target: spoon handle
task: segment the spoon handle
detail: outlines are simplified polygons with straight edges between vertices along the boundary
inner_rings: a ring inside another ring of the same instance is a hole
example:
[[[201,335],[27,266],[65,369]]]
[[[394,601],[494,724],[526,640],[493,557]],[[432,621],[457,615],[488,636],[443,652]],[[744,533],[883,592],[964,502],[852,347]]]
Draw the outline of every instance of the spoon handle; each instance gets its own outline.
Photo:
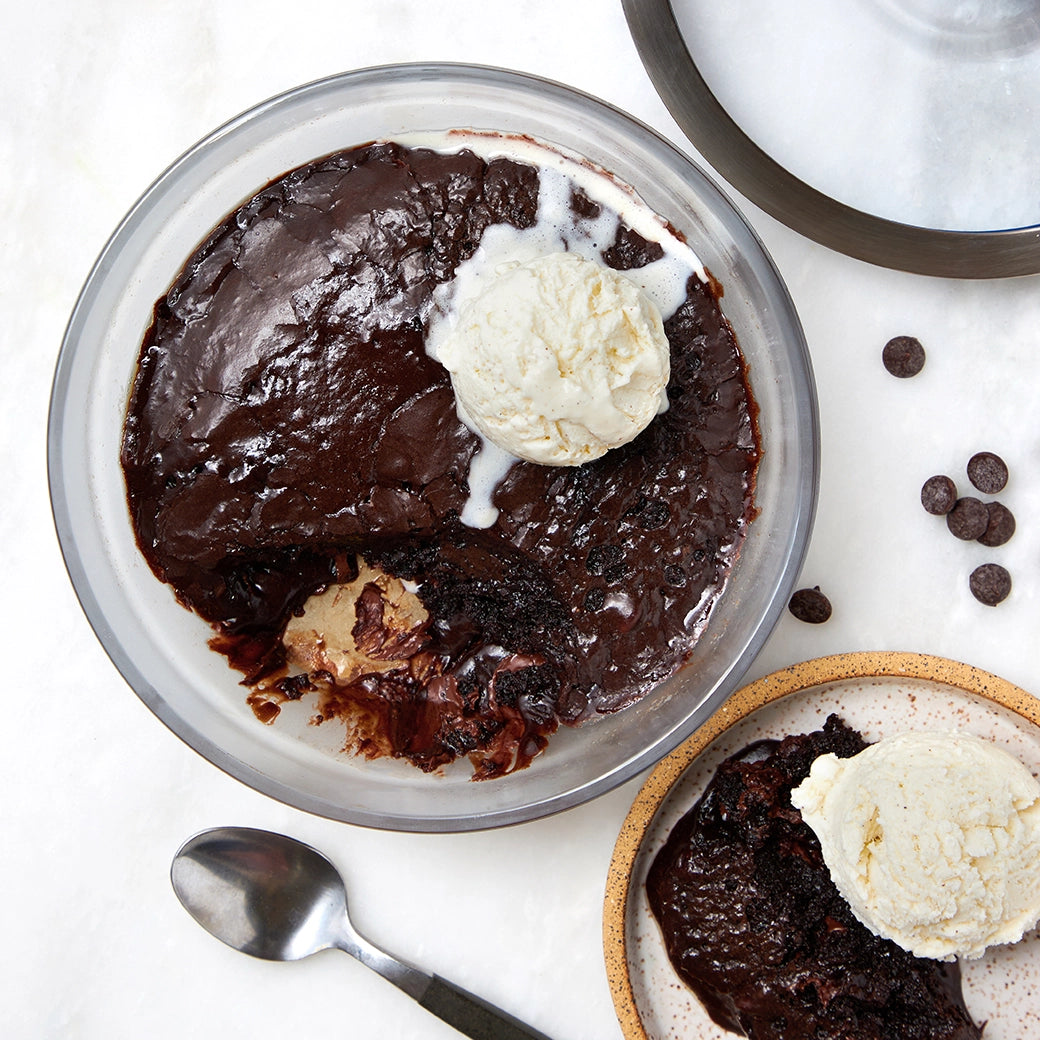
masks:
[[[434,974],[424,993],[417,998],[420,1005],[472,1040],[549,1040],[549,1038],[500,1009]]]

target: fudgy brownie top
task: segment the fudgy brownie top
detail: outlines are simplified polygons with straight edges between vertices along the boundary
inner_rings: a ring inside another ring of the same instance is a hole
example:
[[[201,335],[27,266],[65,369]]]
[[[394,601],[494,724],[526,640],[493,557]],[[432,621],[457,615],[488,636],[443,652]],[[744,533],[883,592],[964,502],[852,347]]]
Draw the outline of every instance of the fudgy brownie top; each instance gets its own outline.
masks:
[[[516,462],[496,491],[496,525],[480,531],[460,523],[470,464],[481,443],[458,419],[449,376],[423,349],[433,290],[474,253],[489,225],[528,226],[536,219],[541,171],[525,162],[377,143],[335,154],[284,175],[227,217],[190,258],[156,311],[143,345],[125,424],[122,459],[136,539],[154,572],[219,632],[214,643],[264,696],[256,703],[265,722],[278,713],[274,695],[293,698],[317,689],[320,717],[365,717],[355,751],[405,757],[428,770],[468,753],[482,777],[525,765],[557,726],[627,706],[686,659],[721,588],[752,516],[758,447],[755,411],[741,354],[718,305],[716,287],[691,272],[684,302],[665,324],[671,348],[670,407],[634,441],[591,464],[563,469]],[[327,675],[288,675],[281,633],[312,594],[358,575],[358,558],[409,583],[430,615],[404,666],[336,685]],[[602,262],[630,270],[657,260],[661,249],[619,221],[614,239],[602,243]],[[575,227],[599,217],[602,208],[575,188],[571,206]]]

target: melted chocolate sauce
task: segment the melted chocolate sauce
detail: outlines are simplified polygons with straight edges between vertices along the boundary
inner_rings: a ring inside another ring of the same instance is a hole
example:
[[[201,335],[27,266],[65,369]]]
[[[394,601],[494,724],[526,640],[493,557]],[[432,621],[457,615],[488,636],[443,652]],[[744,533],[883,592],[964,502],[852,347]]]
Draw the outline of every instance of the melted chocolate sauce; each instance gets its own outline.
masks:
[[[790,791],[805,778],[815,757],[828,752],[848,758],[866,746],[858,734],[831,715],[822,731],[752,744],[723,763],[692,810],[680,821],[651,865],[646,884],[650,905],[661,927],[672,964],[720,1026],[754,1039],[779,1038],[794,1040],[977,1040],[981,1035],[963,1005],[958,964],[919,959],[890,941],[873,935],[855,916],[830,879],[817,839],[790,801]]]
[[[717,302],[716,288],[690,275],[686,300],[665,325],[672,352],[670,408],[633,442],[577,469],[515,463],[494,497],[501,516],[490,530],[474,530],[461,524],[469,464],[480,443],[458,420],[448,374],[424,351],[424,323],[433,290],[473,253],[490,224],[530,227],[536,216],[540,173],[525,163],[378,143],[336,154],[287,173],[229,216],[191,257],[156,312],[143,346],[125,424],[122,461],[137,540],[153,571],[218,631],[213,643],[264,695],[252,701],[264,722],[278,714],[271,696],[294,699],[318,689],[320,717],[350,717],[354,751],[403,757],[428,770],[469,754],[480,778],[526,766],[556,727],[622,708],[676,669],[690,653],[751,521],[758,448],[755,412],[741,355]],[[415,584],[432,620],[408,667],[337,687],[325,676],[289,676],[280,637],[287,621],[314,592],[357,575],[355,556]],[[661,249],[622,224],[603,261],[629,270],[655,260]],[[600,210],[576,190],[571,203],[576,223]]]

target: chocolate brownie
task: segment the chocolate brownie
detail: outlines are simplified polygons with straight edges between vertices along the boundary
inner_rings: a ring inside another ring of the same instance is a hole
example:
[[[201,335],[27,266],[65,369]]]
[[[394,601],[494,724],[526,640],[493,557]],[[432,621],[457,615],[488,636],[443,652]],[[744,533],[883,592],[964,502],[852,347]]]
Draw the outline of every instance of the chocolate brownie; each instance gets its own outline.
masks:
[[[555,729],[628,706],[683,663],[707,620],[755,513],[753,495],[759,451],[756,413],[741,352],[718,304],[719,286],[691,270],[679,309],[665,316],[671,355],[669,406],[637,439],[589,465],[561,468],[516,462],[496,489],[497,523],[482,530],[461,523],[470,467],[481,442],[458,418],[449,376],[423,349],[434,290],[473,255],[490,226],[524,229],[538,220],[541,168],[529,162],[379,142],[337,153],[283,175],[229,215],[191,256],[156,310],[142,347],[125,423],[121,457],[138,545],[157,576],[217,630],[212,644],[243,672],[257,716],[272,722],[284,701],[314,695],[317,719],[346,718],[351,751],[404,758],[429,771],[468,754],[480,779],[527,765]],[[384,587],[367,585],[354,632],[381,665],[343,682],[320,667],[299,671],[288,661],[282,635],[314,595],[354,583],[366,567],[392,576],[420,602],[426,619],[405,633],[392,630]],[[599,242],[602,262],[632,271],[657,261],[661,248],[619,219],[613,239]],[[574,187],[570,217],[577,232],[602,224],[602,207]]]
[[[867,746],[859,735],[833,714],[819,732],[754,743],[723,762],[694,807],[676,826],[651,866],[645,888],[674,966],[718,1025],[756,1040],[891,1040],[972,1040],[982,1035],[964,1007],[957,963],[919,959],[892,942],[872,934],[854,915],[831,881],[816,837],[790,802],[790,793],[807,775],[814,759],[825,752],[848,758]]]

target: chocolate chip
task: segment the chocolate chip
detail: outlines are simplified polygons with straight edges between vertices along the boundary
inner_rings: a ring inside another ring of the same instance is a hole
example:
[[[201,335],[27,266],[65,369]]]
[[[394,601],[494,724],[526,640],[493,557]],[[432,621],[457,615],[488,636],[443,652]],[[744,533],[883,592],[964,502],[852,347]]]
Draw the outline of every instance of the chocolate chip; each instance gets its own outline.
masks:
[[[995,606],[1006,598],[1010,592],[1012,583],[1009,572],[1003,567],[997,564],[988,563],[977,567],[971,574],[969,580],[970,589],[975,598],[985,605]]]
[[[967,474],[973,486],[980,491],[987,494],[995,494],[1004,489],[1008,479],[1008,469],[1004,461],[998,456],[993,453],[984,451],[974,454],[967,464]]]
[[[676,564],[667,564],[664,569],[664,576],[667,583],[672,586],[680,588],[685,586],[687,581],[687,575],[685,570],[680,566]]]
[[[828,598],[820,590],[819,586],[801,589],[793,594],[789,602],[789,611],[799,620],[807,623],[816,624],[826,622],[832,614],[832,607]]]
[[[647,531],[659,529],[667,525],[670,518],[670,511],[668,506],[665,502],[658,500],[653,500],[642,510],[637,521],[640,528]]]
[[[589,544],[592,534],[592,525],[591,521],[586,521],[579,524],[575,527],[571,537],[571,544],[576,548],[583,548]]]
[[[969,541],[978,539],[987,529],[989,522],[989,511],[986,505],[978,499],[971,497],[961,497],[946,516],[949,531],[960,539]]]
[[[998,501],[986,504],[989,515],[987,528],[976,540],[989,547],[1000,546],[1010,540],[1016,529],[1016,521],[1010,510]]]
[[[921,488],[921,501],[924,508],[928,513],[935,515],[947,515],[953,507],[957,499],[957,490],[954,481],[946,475],[937,475],[928,479]]]
[[[586,571],[592,575],[601,575],[609,568],[616,565],[622,561],[624,554],[623,549],[619,546],[611,544],[601,544],[592,547],[589,551],[586,558]]]
[[[882,355],[883,364],[889,373],[899,378],[907,378],[917,375],[923,368],[925,361],[925,351],[919,340],[910,336],[899,336],[889,340],[883,348]]]

